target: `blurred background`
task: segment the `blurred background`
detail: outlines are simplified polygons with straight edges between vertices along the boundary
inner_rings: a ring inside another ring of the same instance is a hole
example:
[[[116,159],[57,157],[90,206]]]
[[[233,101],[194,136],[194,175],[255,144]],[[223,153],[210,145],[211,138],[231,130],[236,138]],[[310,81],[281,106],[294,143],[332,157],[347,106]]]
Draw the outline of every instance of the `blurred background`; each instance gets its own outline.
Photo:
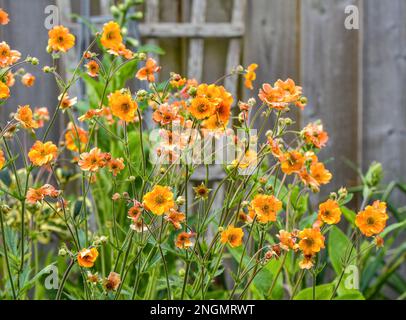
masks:
[[[246,66],[253,62],[259,65],[254,91],[248,91],[238,82],[226,82],[241,100],[256,97],[260,84],[290,77],[303,87],[309,103],[304,112],[292,114],[298,129],[313,120],[322,119],[330,138],[329,146],[321,154],[322,159],[329,160],[328,167],[334,174],[333,182],[327,187],[327,191],[333,191],[342,186],[354,186],[360,180],[354,166],[366,170],[373,160],[383,163],[386,183],[393,180],[405,182],[406,156],[406,1],[402,0],[217,0],[144,0],[137,10],[143,13],[143,18],[130,27],[128,33],[142,44],[156,45],[163,50],[155,50],[162,68],[161,79],[165,79],[172,71],[207,82],[213,82],[239,64]],[[77,37],[77,52],[71,52],[64,63],[67,71],[91,38],[85,20],[101,25],[111,18],[110,8],[114,0],[0,0],[0,6],[10,13],[11,23],[0,29],[0,38],[22,53],[38,57],[42,65],[51,64],[50,57],[45,51],[48,37],[44,23],[49,13],[46,8],[55,4],[59,10],[60,23],[70,27]],[[46,106],[52,110],[57,103],[57,88],[51,76],[41,75],[40,69],[26,69],[38,77],[34,88],[14,87],[12,98],[0,109],[1,122],[6,121],[11,110],[15,110],[17,105]],[[396,202],[406,203],[400,192],[396,196]],[[77,96],[87,97],[82,88],[78,88]],[[55,140],[60,134],[57,127],[54,133]],[[64,119],[60,118],[60,128],[64,127]],[[85,19],[79,20],[74,14],[82,15]]]

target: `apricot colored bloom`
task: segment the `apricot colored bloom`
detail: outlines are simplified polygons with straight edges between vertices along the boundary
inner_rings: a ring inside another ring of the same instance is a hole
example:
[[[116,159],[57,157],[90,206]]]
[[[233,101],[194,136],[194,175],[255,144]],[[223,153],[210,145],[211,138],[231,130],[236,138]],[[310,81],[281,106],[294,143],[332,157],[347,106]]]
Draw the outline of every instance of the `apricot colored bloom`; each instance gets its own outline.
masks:
[[[240,228],[232,226],[228,226],[228,228],[221,232],[221,243],[225,244],[228,243],[232,248],[237,247],[241,245],[244,234],[243,230]]]
[[[378,200],[373,203],[374,204],[368,206],[362,211],[358,213],[355,220],[355,224],[365,236],[369,237],[380,233],[384,230],[388,216],[386,212],[386,202],[381,202]]]
[[[24,105],[26,106],[19,106],[18,110],[14,117],[14,119],[18,121],[25,129],[31,129],[29,130],[35,129],[39,127],[37,122],[35,121],[33,117],[33,113],[29,105]]]
[[[311,255],[303,255],[303,259],[299,262],[299,265],[300,269],[311,269],[314,265],[314,255],[310,254]]]
[[[110,272],[110,273],[106,279],[104,279],[103,284],[104,288],[108,291],[116,291],[118,288],[121,282],[121,278],[119,274],[115,272]]]
[[[258,65],[254,63],[255,64],[251,64],[248,66],[246,74],[244,76],[245,79],[245,83],[244,83],[247,88],[253,90],[253,87],[252,82],[256,79],[256,75],[255,71],[258,67]]]
[[[0,170],[3,168],[6,162],[5,156],[3,151],[1,149],[0,152]]]
[[[118,56],[121,56],[128,60],[133,58],[134,57],[134,53],[130,50],[122,43],[120,43],[117,48],[108,50],[108,53]]]
[[[275,82],[273,87],[267,83],[263,84],[263,85],[259,92],[259,98],[270,107],[278,110],[282,110],[286,108],[289,104],[297,102],[301,97],[302,92],[302,88],[295,85],[295,82],[291,79],[287,79],[285,82],[279,79]]]
[[[87,74],[91,77],[97,77],[99,73],[100,67],[98,63],[94,60],[90,60],[85,66],[87,70]]]
[[[186,218],[185,214],[174,209],[170,209],[169,213],[165,216],[165,219],[173,225],[175,229],[181,229],[181,223],[185,222]]]
[[[317,162],[310,165],[310,175],[316,180],[318,184],[323,185],[327,184],[331,181],[332,177],[332,174],[326,169],[325,168],[324,164],[320,162]]]
[[[115,158],[117,159],[112,159],[107,163],[110,172],[112,172],[113,176],[117,176],[117,174],[121,172],[124,168],[125,167],[123,158]]]
[[[143,220],[144,219],[132,219],[132,225],[131,223],[130,228],[136,232],[141,233],[147,231],[148,231],[148,227],[145,224]]]
[[[10,97],[10,90],[8,86],[4,83],[1,80],[0,82],[0,99],[6,99]]]
[[[195,234],[191,232],[182,232],[178,234],[178,235],[175,242],[176,247],[180,249],[186,249],[193,246],[191,239]]]
[[[62,93],[58,98],[58,99],[60,102],[60,108],[64,110],[65,110],[72,107],[73,106],[77,103],[77,97],[71,98],[69,96],[66,92],[62,97]]]
[[[78,162],[79,167],[84,171],[96,172],[101,168],[103,168],[106,164],[107,163],[106,158],[106,153],[101,152],[100,148],[95,147],[88,152],[80,154],[80,159]]]
[[[195,187],[193,187],[194,192],[197,199],[207,199],[211,190],[202,182],[201,184]]]
[[[45,125],[43,124],[50,119],[48,109],[45,107],[36,107],[34,110],[33,116],[35,121],[37,122],[39,128],[41,128]]]
[[[182,78],[179,74],[172,74],[171,77],[170,83],[173,88],[179,88],[185,85],[187,81],[186,78]]]
[[[71,122],[67,125],[67,130],[65,134],[65,144],[67,149],[76,152],[83,152],[88,142],[88,132],[82,128],[76,126]]]
[[[32,87],[34,84],[36,79],[35,76],[30,73],[26,73],[22,78],[21,81],[24,86],[28,87]]]
[[[99,254],[97,249],[93,247],[94,248],[89,249],[85,248],[78,252],[77,259],[79,266],[86,268],[90,268],[94,266],[95,261],[96,261]]]
[[[46,184],[41,187],[36,189],[32,188],[30,188],[27,192],[26,199],[27,203],[32,204],[34,204],[41,201],[47,196],[54,198],[57,198],[61,193],[61,191],[56,189],[56,188],[49,184]]]
[[[324,237],[321,232],[319,228],[307,228],[301,231],[300,231],[298,236],[301,240],[299,242],[299,246],[300,250],[305,254],[303,255],[312,255],[319,252],[321,249],[325,247],[324,244]]]
[[[282,202],[274,196],[270,195],[259,194],[254,197],[255,198],[251,201],[249,209],[250,216],[253,220],[255,216],[260,223],[265,223],[272,222],[276,221],[276,216],[278,212],[282,209]]]
[[[127,122],[131,122],[135,120],[135,117],[138,106],[136,102],[132,99],[131,95],[128,90],[118,90],[113,93],[109,95],[108,99],[112,114],[116,116],[122,120]]]
[[[40,166],[48,164],[57,158],[58,149],[56,145],[49,141],[44,143],[40,141],[36,141],[35,143],[30,150],[28,154],[28,156],[31,162],[36,166]]]
[[[242,155],[238,158],[232,161],[231,165],[233,166],[237,166],[241,169],[246,169],[257,164],[257,152],[253,150],[249,150],[243,155]]]
[[[175,207],[174,196],[170,188],[165,186],[156,185],[152,190],[144,195],[143,200],[144,207],[151,212],[156,215],[161,215],[168,212]]]
[[[141,68],[136,74],[136,78],[140,80],[146,80],[149,82],[155,82],[155,78],[154,73],[160,72],[161,68],[161,67],[157,65],[156,61],[152,58],[148,58],[146,62],[145,67]]]
[[[48,34],[49,36],[48,45],[53,51],[57,51],[66,52],[72,48],[75,44],[75,37],[74,35],[70,33],[69,29],[63,26],[55,26],[54,28],[50,30]]]
[[[298,248],[298,244],[296,244],[296,235],[295,235],[292,233],[284,230],[280,230],[278,235],[276,236],[278,237],[280,242],[279,245],[283,250],[288,251],[291,249],[295,250],[295,252]]]
[[[178,108],[174,105],[170,105],[165,103],[160,105],[159,106],[154,112],[152,117],[155,122],[160,124],[161,125],[166,125],[171,123],[176,120],[181,120],[181,118],[178,114]]]
[[[323,125],[319,123],[309,123],[302,131],[303,136],[306,143],[309,144],[314,145],[316,148],[321,149],[321,148],[326,146],[328,140],[328,136],[327,132],[323,130]]]
[[[14,86],[15,82],[15,77],[13,72],[9,71],[8,72],[5,77],[6,82],[5,83],[9,88]]]
[[[6,25],[8,24],[10,20],[9,21],[9,17],[8,13],[1,8],[0,9],[0,24],[2,25]]]
[[[204,97],[196,97],[191,101],[191,105],[188,109],[189,111],[196,119],[200,120],[208,118],[214,114],[216,110],[216,106],[208,99]]]
[[[4,41],[0,43],[0,68],[4,68],[10,66],[14,64],[20,60],[21,56],[20,52],[15,50],[11,50],[9,46],[6,42],[5,43]]]
[[[306,159],[305,158],[300,152],[296,151],[293,151],[285,153],[280,157],[281,165],[281,169],[285,174],[290,175],[290,174],[300,172],[304,165]]]
[[[128,217],[129,217],[135,220],[138,220],[142,212],[143,208],[142,204],[138,201],[134,201],[134,203],[132,207],[128,210]]]
[[[318,219],[328,224],[336,224],[340,221],[341,217],[341,210],[336,200],[329,199],[328,200],[324,202],[319,205]]]
[[[101,38],[101,44],[107,49],[114,50],[118,50],[123,41],[119,24],[113,21],[111,21],[103,25],[103,30]]]

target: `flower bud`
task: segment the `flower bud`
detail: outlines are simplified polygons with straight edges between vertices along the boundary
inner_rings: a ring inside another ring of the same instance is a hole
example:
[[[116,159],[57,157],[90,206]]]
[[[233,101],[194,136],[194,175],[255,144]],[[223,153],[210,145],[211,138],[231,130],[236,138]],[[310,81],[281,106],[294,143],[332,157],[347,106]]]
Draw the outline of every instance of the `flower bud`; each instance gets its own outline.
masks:
[[[179,196],[176,200],[176,204],[180,206],[183,206],[181,205],[185,204],[186,201],[184,196]]]
[[[66,256],[68,253],[66,249],[64,248],[60,248],[58,252],[58,255],[62,257]]]

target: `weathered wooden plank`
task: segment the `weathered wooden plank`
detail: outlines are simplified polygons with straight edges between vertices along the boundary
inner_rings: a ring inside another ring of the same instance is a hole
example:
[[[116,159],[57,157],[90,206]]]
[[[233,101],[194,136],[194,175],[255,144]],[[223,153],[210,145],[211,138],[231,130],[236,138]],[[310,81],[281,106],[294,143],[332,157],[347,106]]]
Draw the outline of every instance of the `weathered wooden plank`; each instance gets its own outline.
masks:
[[[146,6],[145,21],[147,25],[155,23],[159,21],[159,0],[150,0],[146,2]],[[156,47],[159,43],[157,39],[147,39],[146,43],[152,45],[156,45]],[[150,56],[152,56],[159,64],[159,56],[156,54],[151,53]],[[154,37],[154,36],[150,34],[148,35],[144,35],[147,37],[152,36],[150,37]],[[159,77],[159,75],[156,76]]]
[[[226,71],[224,72],[228,73],[240,63],[241,55],[241,39],[231,39],[229,44],[228,55],[227,53]],[[231,22],[233,24],[240,24],[244,25],[244,12],[246,1],[244,0],[234,0],[233,7]],[[232,77],[227,77],[224,82],[225,86],[230,93],[235,97],[237,93],[238,85],[238,78]]]
[[[304,111],[302,125],[321,118],[330,136],[329,147],[324,150],[320,154],[321,159],[335,158],[327,166],[334,175],[332,182],[324,188],[325,192],[334,190],[342,186],[350,186],[357,183],[357,174],[345,163],[345,159],[349,160],[354,163],[358,163],[358,139],[359,135],[358,128],[358,96],[359,92],[358,83],[358,69],[360,65],[358,60],[359,46],[359,32],[355,30],[345,30],[344,23],[346,16],[345,11],[346,5],[358,5],[358,0],[301,0],[301,7],[302,20],[301,25],[301,82],[304,88],[304,92],[309,100],[309,104]]]
[[[386,181],[396,180],[406,182],[406,164],[404,160],[406,155],[406,98],[405,94],[406,74],[406,2],[402,0],[393,0],[387,3],[375,0],[364,1],[363,19],[364,37],[363,110],[363,168],[367,169],[370,163],[375,160],[382,162],[385,172]],[[397,197],[400,203],[405,203],[405,195]]]
[[[194,78],[200,82],[202,78],[204,43],[204,39],[191,39],[190,42],[188,62],[188,78]],[[193,0],[191,11],[191,23],[188,30],[193,32],[190,36],[198,37],[203,35],[198,35],[202,30],[203,24],[205,20],[207,1],[205,0]],[[174,30],[178,30],[181,28],[177,28]],[[185,25],[182,26],[185,27]]]

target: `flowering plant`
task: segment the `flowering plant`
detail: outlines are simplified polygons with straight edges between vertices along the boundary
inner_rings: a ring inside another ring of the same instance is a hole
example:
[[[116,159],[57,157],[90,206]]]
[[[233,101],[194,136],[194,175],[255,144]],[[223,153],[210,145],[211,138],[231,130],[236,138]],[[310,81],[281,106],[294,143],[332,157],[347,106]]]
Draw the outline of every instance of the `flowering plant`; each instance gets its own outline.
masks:
[[[2,150],[0,154],[1,180],[1,289],[1,298],[110,299],[248,299],[361,299],[365,296],[354,275],[364,270],[371,251],[384,246],[383,237],[404,227],[404,221],[385,228],[389,217],[385,201],[370,201],[373,194],[371,184],[365,184],[364,200],[357,214],[346,207],[353,195],[343,188],[333,193],[314,210],[310,207],[309,196],[331,181],[333,175],[317,157],[329,140],[321,122],[310,123],[300,131],[292,129],[293,122],[287,115],[291,108],[305,109],[307,101],[300,86],[290,79],[263,84],[256,98],[238,102],[219,82],[207,84],[172,73],[167,81],[157,83],[160,66],[143,52],[133,52],[127,45],[119,23],[113,21],[106,23],[83,54],[70,78],[65,79],[55,67],[43,66],[43,72],[54,77],[60,89],[57,105],[50,113],[45,107],[32,109],[30,105],[19,106],[8,123],[1,125]],[[35,77],[15,68],[24,63],[38,65],[39,61],[31,56],[21,60],[21,54],[6,43],[0,42],[0,100],[4,103],[11,94],[17,76],[26,87],[35,86]],[[75,46],[75,38],[65,26],[55,26],[49,33],[48,52],[56,59]],[[69,96],[72,85],[82,77],[95,88],[86,108],[77,108],[78,100]],[[131,91],[119,77],[135,68],[140,63],[131,76],[148,83],[148,90]],[[236,68],[228,76],[243,76],[247,88],[252,89],[257,64]],[[50,133],[59,115],[69,120],[60,141],[51,139]],[[348,236],[337,227],[343,216],[348,220]],[[55,286],[40,281],[56,271]],[[33,141],[27,153],[21,141],[22,136]],[[147,121],[153,122],[156,128],[148,131],[142,126]],[[1,24],[8,23],[8,15],[1,9]],[[96,43],[100,44],[103,53],[94,52]],[[265,131],[268,123],[273,123],[273,130]],[[217,176],[214,184],[211,179],[213,170]],[[58,256],[53,245],[58,244]]]

